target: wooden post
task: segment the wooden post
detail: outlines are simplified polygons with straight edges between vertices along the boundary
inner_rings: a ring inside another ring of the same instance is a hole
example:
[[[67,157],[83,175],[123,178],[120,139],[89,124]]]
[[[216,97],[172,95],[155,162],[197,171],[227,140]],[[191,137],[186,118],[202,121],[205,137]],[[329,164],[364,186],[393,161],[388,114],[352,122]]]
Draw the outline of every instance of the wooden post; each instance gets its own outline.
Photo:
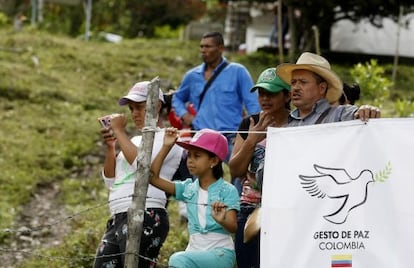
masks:
[[[283,18],[282,19],[283,14],[282,9],[283,2],[282,0],[278,0],[278,21],[277,19],[278,28],[277,32],[278,38],[278,48],[279,58],[279,62],[282,63],[284,62],[284,45],[283,26],[283,22],[282,24]]]
[[[314,33],[315,43],[315,47],[316,53],[317,55],[321,55],[319,39],[319,29],[315,24],[314,26],[313,24],[312,29]]]
[[[290,46],[288,54],[288,62],[294,62],[295,56],[297,52],[299,36],[298,38],[298,24],[296,23],[294,11],[293,7],[290,5],[288,5],[288,12],[289,28],[290,42]]]
[[[139,149],[137,161],[137,175],[134,186],[134,192],[131,205],[128,210],[128,229],[125,256],[125,268],[137,268],[139,261],[139,254],[141,237],[145,211],[145,204],[150,176],[150,167],[155,131],[157,125],[158,115],[158,107],[159,87],[160,81],[158,77],[156,77],[148,84],[148,93],[146,105],[145,126],[142,132],[142,143]]]

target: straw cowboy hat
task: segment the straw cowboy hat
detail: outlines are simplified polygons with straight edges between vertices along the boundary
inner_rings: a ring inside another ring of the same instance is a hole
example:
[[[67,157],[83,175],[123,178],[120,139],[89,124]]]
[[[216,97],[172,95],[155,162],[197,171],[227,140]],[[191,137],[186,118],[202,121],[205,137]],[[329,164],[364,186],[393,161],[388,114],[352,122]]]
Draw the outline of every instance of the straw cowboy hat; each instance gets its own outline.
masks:
[[[303,52],[295,64],[285,63],[278,66],[276,70],[278,76],[287,83],[291,84],[291,78],[293,70],[308,70],[313,72],[317,74],[323,78],[327,82],[328,86],[327,94],[326,95],[326,99],[331,103],[335,102],[339,99],[343,92],[343,84],[340,78],[332,71],[329,63],[324,57],[308,52]]]

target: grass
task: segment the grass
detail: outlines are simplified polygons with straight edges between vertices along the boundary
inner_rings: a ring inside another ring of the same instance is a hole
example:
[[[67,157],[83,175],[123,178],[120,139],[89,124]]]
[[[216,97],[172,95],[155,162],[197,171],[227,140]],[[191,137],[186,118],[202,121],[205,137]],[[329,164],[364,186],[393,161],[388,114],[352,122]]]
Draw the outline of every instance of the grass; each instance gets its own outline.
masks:
[[[3,29],[1,35],[5,37],[0,42],[0,59],[2,63],[0,85],[1,111],[1,149],[0,167],[3,171],[1,182],[1,192],[8,194],[0,196],[1,230],[20,225],[14,221],[21,211],[23,204],[27,203],[36,192],[39,185],[50,182],[60,183],[62,192],[59,202],[65,204],[68,214],[75,213],[106,202],[108,193],[103,187],[98,170],[101,161],[89,156],[99,156],[102,149],[97,117],[114,112],[128,112],[117,105],[117,99],[125,93],[132,84],[139,80],[149,80],[156,76],[160,77],[165,85],[174,87],[179,82],[184,71],[192,65],[198,51],[191,53],[195,44],[162,40],[151,41],[143,39],[124,41],[121,46],[109,43],[93,42],[86,43],[81,40],[70,39],[31,30],[16,33],[8,29]],[[106,204],[98,209],[89,211],[62,224],[69,224],[74,232],[65,238],[61,246],[44,252],[45,255],[75,257],[93,255],[108,216]],[[28,258],[22,267],[42,267],[46,262],[53,267],[65,267],[65,262],[50,263],[48,259]],[[16,238],[8,232],[0,232],[0,242],[5,248]],[[85,260],[75,261],[77,267],[90,266],[91,261]],[[96,167],[82,178],[82,170],[90,166]]]
[[[0,169],[2,173],[0,180],[0,214],[0,248],[8,248],[16,238],[13,232],[1,231],[20,227],[21,223],[16,222],[25,205],[36,195],[38,188],[47,183],[59,184],[61,193],[55,202],[61,203],[69,217],[63,221],[55,220],[60,224],[70,227],[70,233],[60,238],[59,245],[44,248],[40,246],[33,252],[24,256],[20,267],[90,267],[95,250],[104,229],[108,215],[107,194],[100,177],[99,169],[102,162],[102,147],[97,117],[112,112],[128,112],[117,105],[117,100],[131,85],[140,80],[150,80],[156,76],[160,77],[163,89],[176,88],[186,70],[199,63],[198,42],[171,40],[153,40],[143,39],[125,40],[119,44],[106,43],[98,40],[87,42],[62,36],[54,36],[28,28],[16,33],[10,28],[2,28],[0,32],[0,122]],[[169,236],[161,252],[160,263],[165,265],[171,253],[184,248],[188,239],[186,229],[179,221],[176,202],[170,202],[171,228]],[[266,68],[277,64],[276,56],[258,53],[247,56],[228,53],[227,57],[232,61],[237,61],[246,65],[255,79]],[[392,95],[411,101],[414,95],[411,89],[414,79],[413,66],[399,66],[399,77]],[[352,66],[333,65],[340,75],[349,81],[349,70]],[[397,116],[393,107],[393,99],[388,99],[386,106],[387,116]],[[387,75],[391,76],[391,63],[384,66]]]

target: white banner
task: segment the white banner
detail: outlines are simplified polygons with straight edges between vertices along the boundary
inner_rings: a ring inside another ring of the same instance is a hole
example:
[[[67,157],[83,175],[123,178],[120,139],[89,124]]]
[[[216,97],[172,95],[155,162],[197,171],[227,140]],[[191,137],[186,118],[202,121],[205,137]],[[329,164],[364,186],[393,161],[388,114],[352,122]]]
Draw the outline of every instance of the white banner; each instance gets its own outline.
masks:
[[[371,119],[366,125],[358,120],[346,122],[287,128],[272,128],[268,130],[263,189],[261,228],[261,268],[324,268],[343,267],[366,268],[412,268],[414,249],[414,180],[411,167],[414,167],[414,118],[399,118],[397,119]]]
[[[373,25],[367,19],[363,19],[360,21],[355,23],[347,19],[343,19],[336,22],[331,26],[330,47],[332,51],[381,55],[396,55],[408,57],[414,57],[414,47],[411,45],[414,41],[414,12],[401,17],[401,21],[400,25],[391,18],[381,18],[382,27],[380,28]]]

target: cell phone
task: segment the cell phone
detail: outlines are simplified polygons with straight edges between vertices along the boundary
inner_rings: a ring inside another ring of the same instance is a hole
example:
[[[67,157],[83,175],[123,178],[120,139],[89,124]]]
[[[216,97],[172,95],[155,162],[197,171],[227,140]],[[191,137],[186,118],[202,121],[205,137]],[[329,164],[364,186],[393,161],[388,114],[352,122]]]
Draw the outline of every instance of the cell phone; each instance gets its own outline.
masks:
[[[111,126],[110,121],[112,116],[111,115],[108,115],[98,118],[98,120],[103,128],[110,128]]]

